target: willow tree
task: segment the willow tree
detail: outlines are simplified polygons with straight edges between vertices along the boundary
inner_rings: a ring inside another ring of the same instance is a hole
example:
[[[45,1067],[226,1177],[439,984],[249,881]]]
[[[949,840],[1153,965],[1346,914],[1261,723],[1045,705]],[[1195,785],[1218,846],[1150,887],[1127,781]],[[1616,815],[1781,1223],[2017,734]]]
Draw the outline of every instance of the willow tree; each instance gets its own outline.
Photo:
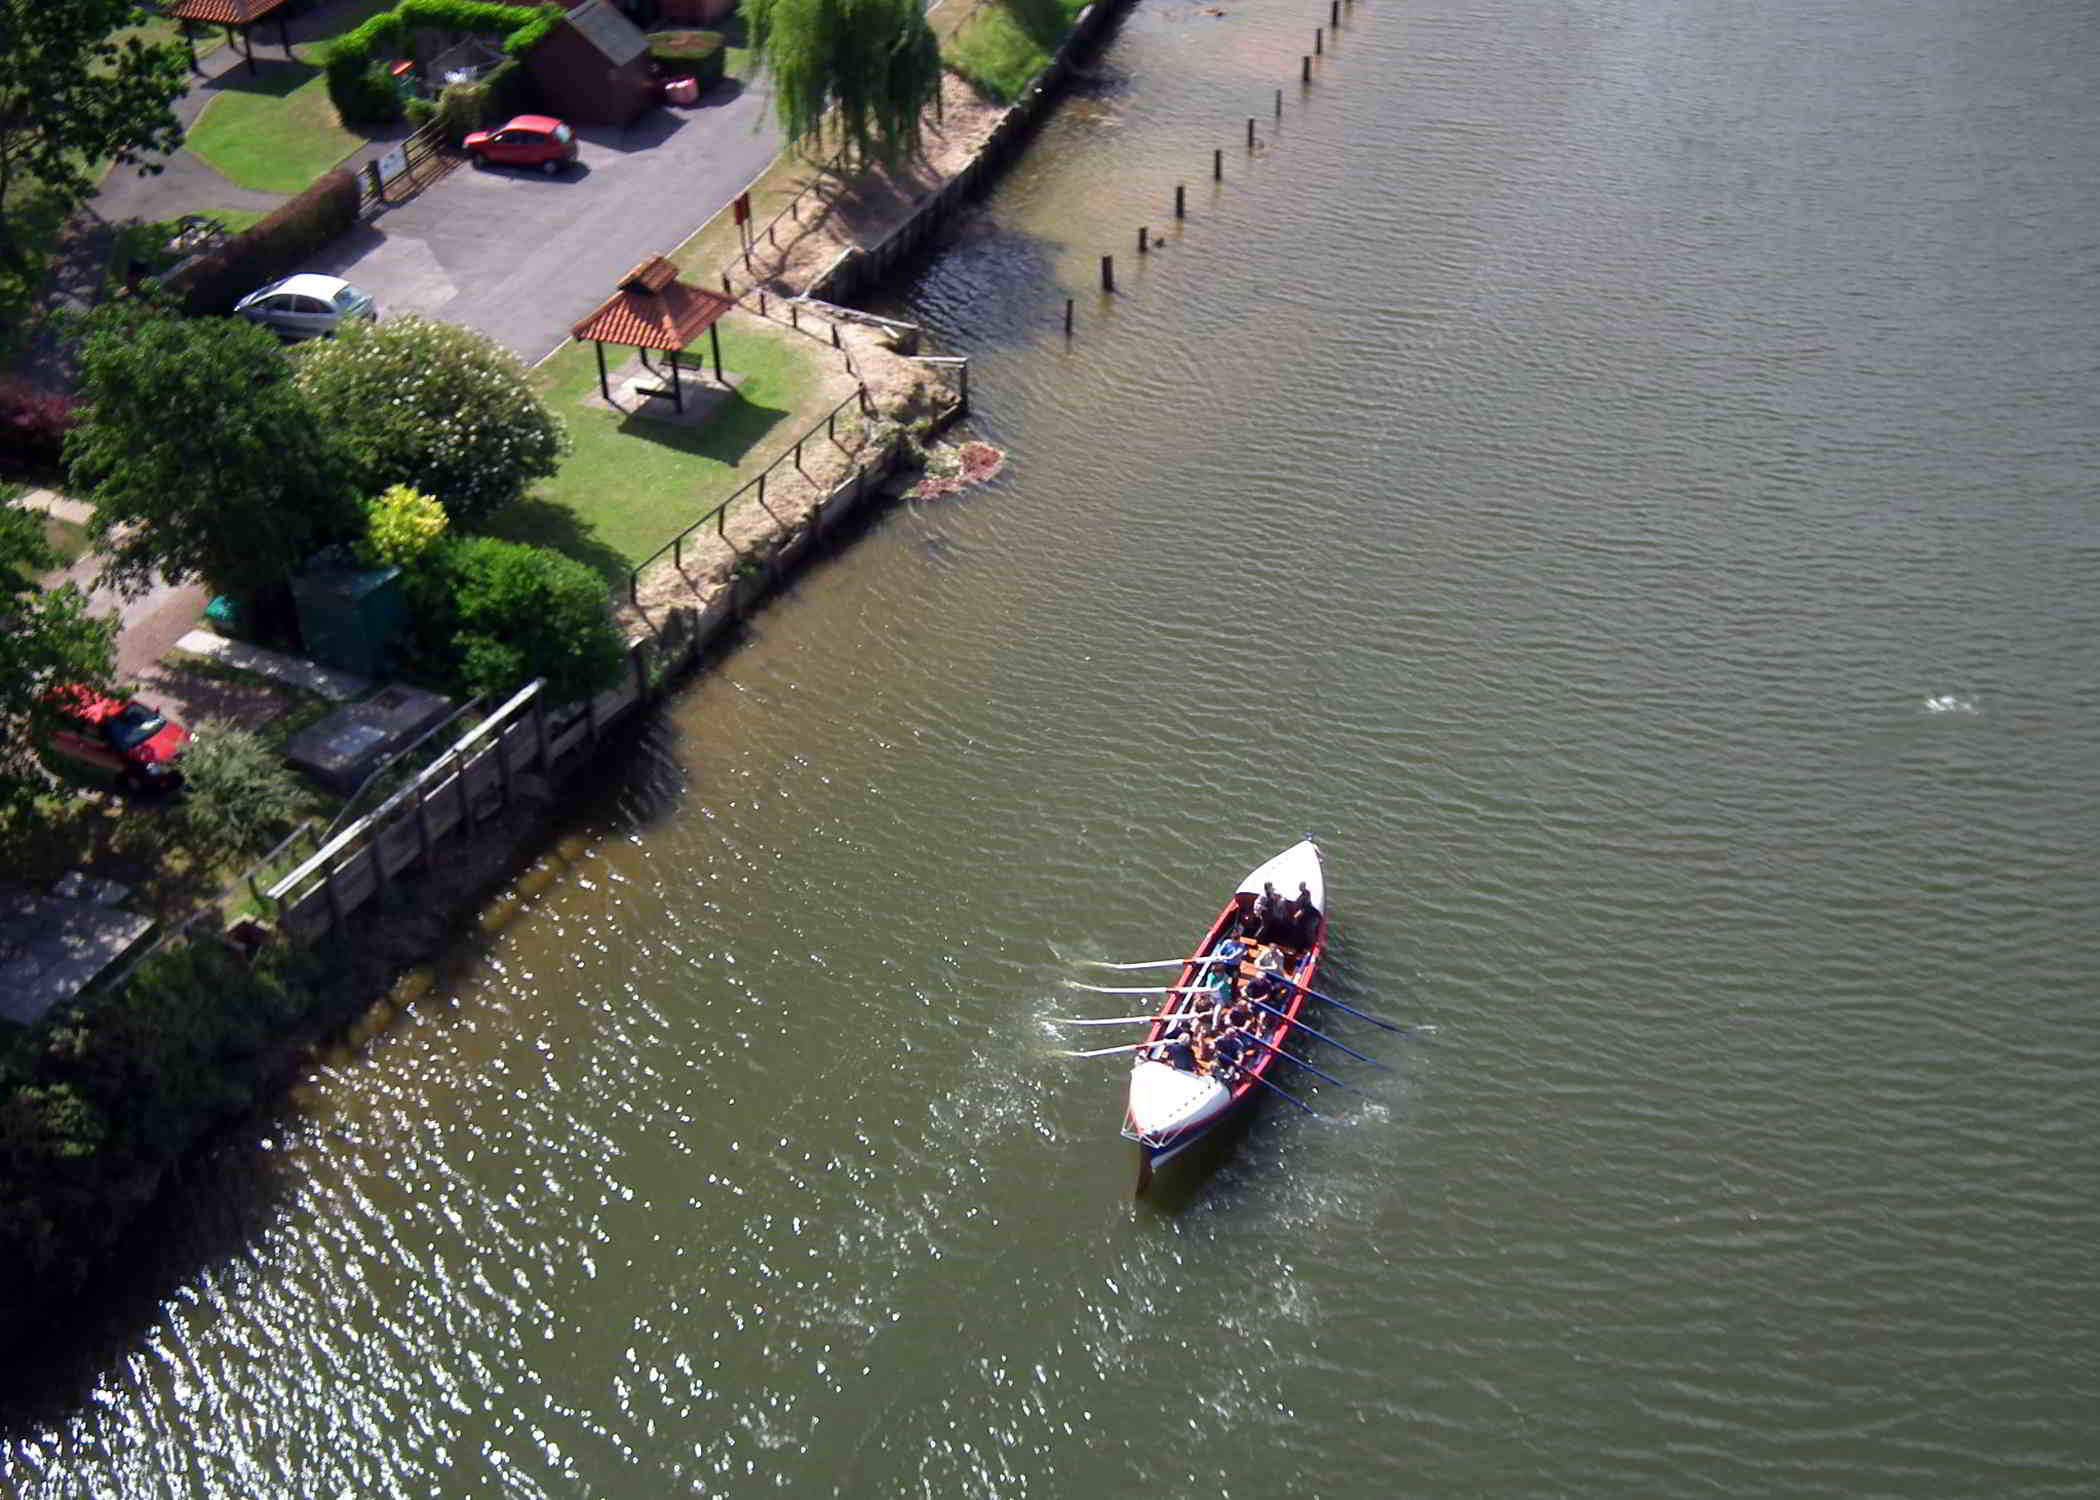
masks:
[[[790,139],[838,144],[851,162],[893,161],[918,151],[922,110],[938,93],[942,69],[937,42],[925,19],[923,0],[753,0],[746,8],[752,46],[772,75],[779,118]]]

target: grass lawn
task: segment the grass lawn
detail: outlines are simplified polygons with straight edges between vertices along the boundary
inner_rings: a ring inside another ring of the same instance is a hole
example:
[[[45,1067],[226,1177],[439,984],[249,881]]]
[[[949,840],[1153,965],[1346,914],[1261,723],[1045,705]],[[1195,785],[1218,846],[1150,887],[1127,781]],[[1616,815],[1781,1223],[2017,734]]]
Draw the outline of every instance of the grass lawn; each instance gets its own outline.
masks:
[[[227,75],[189,133],[185,145],[227,179],[250,190],[288,195],[301,191],[364,143],[364,137],[341,127],[326,89],[325,76],[316,65],[270,61],[252,78],[241,69]]]
[[[956,72],[998,103],[1011,104],[1031,79],[1044,68],[1083,7],[1086,0],[1009,0],[1003,5],[974,7],[952,15],[947,8],[928,19],[941,39],[943,57]]]
[[[824,410],[808,404],[824,373],[817,363],[826,353],[812,341],[735,314],[720,324],[724,368],[741,382],[723,410],[699,429],[624,417],[620,412],[585,404],[599,395],[594,348],[574,343],[534,370],[535,385],[568,428],[574,447],[558,474],[482,529],[507,539],[543,544],[565,552],[615,581],[785,451]],[[608,365],[617,373],[632,351],[607,348]]]

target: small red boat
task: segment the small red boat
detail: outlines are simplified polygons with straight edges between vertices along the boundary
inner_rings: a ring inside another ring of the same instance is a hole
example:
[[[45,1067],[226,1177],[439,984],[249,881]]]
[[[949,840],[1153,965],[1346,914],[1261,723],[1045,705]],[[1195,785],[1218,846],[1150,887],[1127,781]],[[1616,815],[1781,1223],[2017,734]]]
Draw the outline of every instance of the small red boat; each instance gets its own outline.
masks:
[[[1179,973],[1132,1066],[1123,1135],[1139,1144],[1141,1192],[1153,1169],[1183,1152],[1266,1093],[1316,977],[1327,937],[1326,897],[1320,850],[1309,837],[1248,873]],[[1309,913],[1295,909],[1302,889],[1311,902]]]

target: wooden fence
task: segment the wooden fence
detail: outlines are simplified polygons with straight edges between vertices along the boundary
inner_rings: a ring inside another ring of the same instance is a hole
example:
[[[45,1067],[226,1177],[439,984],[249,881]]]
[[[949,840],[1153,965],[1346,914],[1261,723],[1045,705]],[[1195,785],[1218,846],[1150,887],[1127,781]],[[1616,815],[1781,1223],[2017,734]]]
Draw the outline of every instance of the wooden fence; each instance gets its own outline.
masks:
[[[369,162],[358,173],[361,213],[369,213],[413,195],[438,174],[434,165],[450,164],[441,123],[434,120],[417,129],[379,159]]]

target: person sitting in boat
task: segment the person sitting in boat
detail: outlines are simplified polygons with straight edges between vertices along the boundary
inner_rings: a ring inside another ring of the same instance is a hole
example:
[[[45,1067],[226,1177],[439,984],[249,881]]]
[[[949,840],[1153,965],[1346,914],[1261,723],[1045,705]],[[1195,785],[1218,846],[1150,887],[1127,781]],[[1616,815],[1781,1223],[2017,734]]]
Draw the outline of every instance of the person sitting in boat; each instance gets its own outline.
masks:
[[[1196,1053],[1194,1043],[1186,1032],[1169,1032],[1151,1050],[1151,1058],[1181,1071],[1194,1071],[1196,1067]]]
[[[1212,956],[1220,961],[1212,969],[1235,970],[1247,951],[1246,945],[1235,938],[1228,937],[1217,946]]]
[[[1241,925],[1241,936],[1263,940],[1263,932],[1272,925],[1280,904],[1280,898],[1271,882],[1264,882],[1262,892],[1256,897],[1246,912]]]
[[[1244,999],[1255,1004],[1279,1008],[1289,996],[1287,988],[1274,974],[1264,972],[1249,981],[1244,992]]]
[[[1216,1042],[1214,1074],[1227,1082],[1235,1081],[1241,1069],[1258,1049],[1241,1030],[1227,1030]]]

